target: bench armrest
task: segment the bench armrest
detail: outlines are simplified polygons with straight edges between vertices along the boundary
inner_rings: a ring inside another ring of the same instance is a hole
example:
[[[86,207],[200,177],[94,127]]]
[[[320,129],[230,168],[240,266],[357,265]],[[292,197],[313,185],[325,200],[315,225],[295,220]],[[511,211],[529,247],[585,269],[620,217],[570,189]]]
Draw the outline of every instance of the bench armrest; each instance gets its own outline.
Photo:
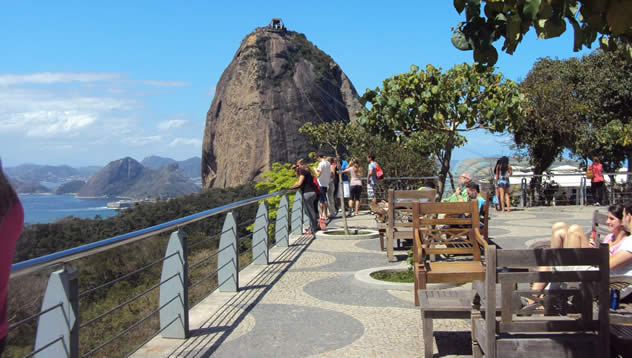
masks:
[[[481,234],[479,228],[474,228],[474,237],[478,244],[484,248],[487,248],[488,244],[488,243]]]

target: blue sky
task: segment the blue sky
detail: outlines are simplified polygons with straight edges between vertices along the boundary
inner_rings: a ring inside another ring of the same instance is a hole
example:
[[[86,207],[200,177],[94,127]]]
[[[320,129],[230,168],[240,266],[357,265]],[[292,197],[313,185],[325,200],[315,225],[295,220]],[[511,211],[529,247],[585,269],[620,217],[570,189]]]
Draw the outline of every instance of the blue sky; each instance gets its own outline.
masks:
[[[43,1],[4,2],[0,18],[0,40],[3,50],[0,59],[0,154],[4,166],[14,166],[26,162],[39,164],[102,165],[128,155],[138,160],[150,155],[168,156],[178,160],[200,155],[206,114],[210,105],[216,84],[245,36],[259,26],[267,25],[272,17],[281,17],[290,30],[300,32],[337,62],[353,82],[360,95],[368,88],[380,87],[382,80],[394,74],[408,71],[411,63],[423,67],[428,63],[447,69],[458,63],[472,62],[471,52],[461,52],[450,44],[451,29],[462,19],[453,8],[451,1],[346,1],[297,2],[247,1],[220,2],[192,1],[182,3],[159,1],[111,1],[99,3],[82,1],[47,2]],[[537,58],[546,56],[564,58],[581,55],[572,51],[572,30],[556,40],[537,40],[532,30],[513,56],[501,53],[497,65],[499,71],[512,80],[523,79]],[[469,134],[469,144],[455,152],[454,159],[509,154],[510,137],[481,133]]]

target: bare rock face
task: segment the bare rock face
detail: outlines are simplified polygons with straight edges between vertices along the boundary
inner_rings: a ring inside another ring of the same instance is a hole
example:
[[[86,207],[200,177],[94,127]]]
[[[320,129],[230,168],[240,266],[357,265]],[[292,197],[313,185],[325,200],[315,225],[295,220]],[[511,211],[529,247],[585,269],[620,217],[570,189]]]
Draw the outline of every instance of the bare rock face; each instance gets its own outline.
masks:
[[[232,187],[256,179],[275,162],[291,162],[300,157],[304,157],[315,148],[297,130],[307,122],[318,123],[334,121],[350,121],[361,107],[358,95],[353,85],[337,64],[326,54],[317,48],[301,34],[291,31],[270,31],[266,28],[258,28],[243,40],[232,61],[222,75],[216,87],[215,95],[207,115],[202,154],[202,177],[204,189]]]

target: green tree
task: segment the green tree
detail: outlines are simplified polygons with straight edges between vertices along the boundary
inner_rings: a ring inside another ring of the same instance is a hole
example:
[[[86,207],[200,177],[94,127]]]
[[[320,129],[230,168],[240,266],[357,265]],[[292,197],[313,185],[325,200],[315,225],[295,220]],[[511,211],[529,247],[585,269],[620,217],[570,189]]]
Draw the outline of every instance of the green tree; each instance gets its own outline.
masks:
[[[578,51],[584,46],[589,48],[600,34],[600,46],[605,50],[624,49],[628,59],[632,61],[632,2],[627,0],[454,0],[454,6],[459,14],[465,13],[465,21],[458,24],[452,37],[452,44],[460,50],[473,50],[473,58],[477,63],[492,65],[496,63],[498,55],[493,43],[503,37],[504,39],[502,50],[512,55],[530,28],[534,28],[539,38],[546,39],[559,36],[566,31],[567,22],[573,27],[574,33],[573,51]]]
[[[337,163],[341,163],[341,154],[351,142],[354,133],[353,124],[349,124],[339,121],[333,121],[315,125],[308,122],[299,128],[299,132],[304,135],[314,144],[321,146],[328,146],[334,151]],[[340,197],[345,235],[349,235],[344,199],[342,195]],[[342,173],[339,171],[339,192],[342,193]]]
[[[525,119],[515,126],[513,133],[517,148],[526,153],[535,175],[540,175],[559,157],[566,148],[572,147],[581,130],[588,107],[584,101],[578,96],[579,79],[578,75],[579,67],[579,61],[574,58],[562,61],[545,58],[537,61],[521,83],[520,88],[525,100],[523,106],[525,115]],[[533,202],[540,202],[541,177],[532,177],[530,184],[530,194]]]
[[[406,142],[415,147],[421,152],[431,152],[439,161],[439,193],[442,195],[446,178],[449,172],[452,149],[466,144],[466,139],[461,133],[481,129],[493,132],[502,132],[515,126],[522,118],[520,95],[517,84],[509,80],[504,80],[502,74],[493,72],[493,69],[473,67],[467,64],[455,66],[445,73],[429,64],[424,71],[413,65],[409,72],[396,75],[383,81],[383,87],[367,91],[362,98],[364,104],[369,103],[370,107],[363,110],[358,121],[373,133],[378,133],[387,138]]]
[[[571,148],[575,155],[583,159],[595,156],[600,157],[604,165],[604,170],[611,172],[621,167],[626,159],[628,160],[628,170],[632,170],[632,106],[632,63],[626,60],[622,50],[610,52],[596,51],[580,60],[581,67],[578,71],[581,79],[578,89],[579,95],[589,104],[586,122],[582,128],[582,133]]]

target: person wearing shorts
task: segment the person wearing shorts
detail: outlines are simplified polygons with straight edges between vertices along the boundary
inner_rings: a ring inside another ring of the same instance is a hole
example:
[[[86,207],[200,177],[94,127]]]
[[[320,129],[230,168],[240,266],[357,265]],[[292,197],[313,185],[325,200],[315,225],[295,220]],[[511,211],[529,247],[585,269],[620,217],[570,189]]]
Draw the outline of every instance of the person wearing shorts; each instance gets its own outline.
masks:
[[[375,161],[375,157],[372,153],[367,156],[367,160],[369,161],[368,169],[367,186],[367,195],[368,199],[372,201],[375,207],[377,203],[375,191],[377,183],[377,176],[376,172],[377,168],[377,164]]]
[[[350,193],[349,206],[350,210],[353,210],[355,206],[355,215],[358,215],[359,212],[360,198],[362,191],[362,183],[361,179],[362,173],[362,168],[360,168],[358,158],[353,158],[349,164],[348,168],[342,171],[342,173],[348,173],[350,177]]]

